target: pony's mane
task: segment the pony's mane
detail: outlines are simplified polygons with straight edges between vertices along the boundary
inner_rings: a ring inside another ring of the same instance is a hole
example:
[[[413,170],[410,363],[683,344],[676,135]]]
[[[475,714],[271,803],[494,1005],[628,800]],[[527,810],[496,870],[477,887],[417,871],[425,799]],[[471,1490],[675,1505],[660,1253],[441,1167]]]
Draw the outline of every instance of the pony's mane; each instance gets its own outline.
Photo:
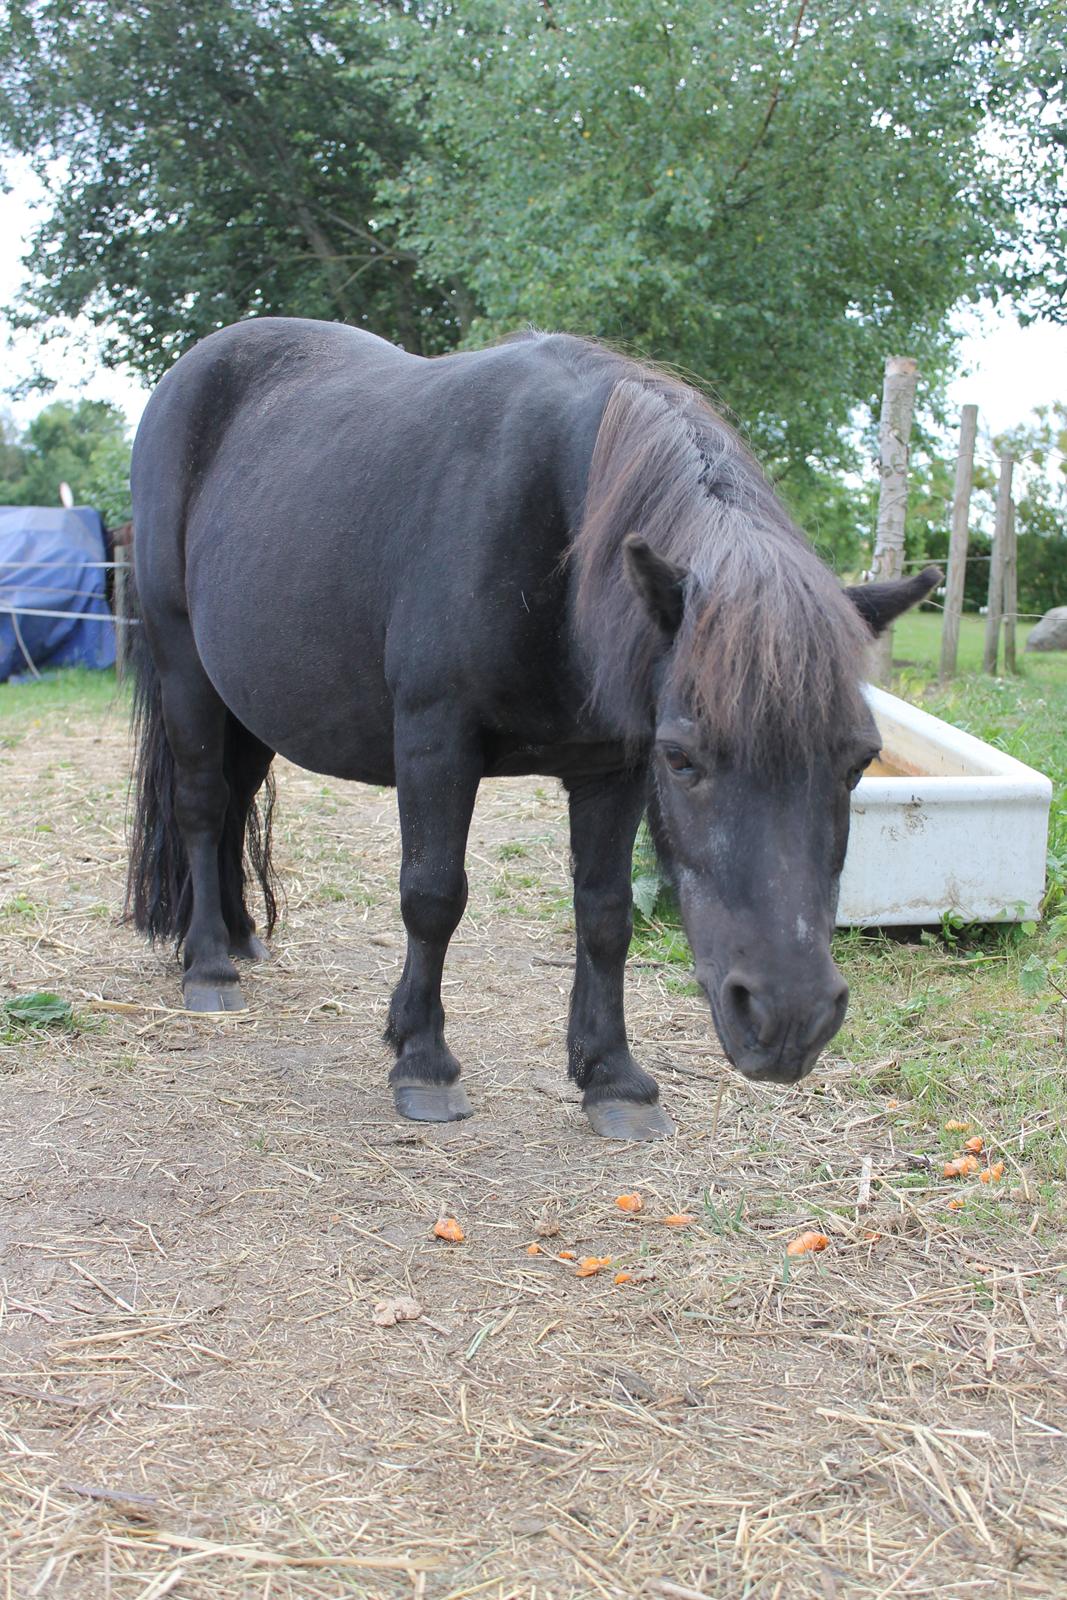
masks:
[[[657,553],[690,572],[683,622],[665,664],[669,682],[723,748],[756,767],[807,764],[839,739],[862,714],[859,684],[870,634],[838,582],[791,520],[744,443],[699,392],[669,373],[629,360],[590,342],[566,339],[567,358],[611,386],[592,454],[583,519],[570,553],[575,570],[573,626],[590,662],[593,703],[630,741],[646,743],[652,730],[657,670],[664,657],[663,638],[625,571],[622,546],[627,534],[638,533]]]

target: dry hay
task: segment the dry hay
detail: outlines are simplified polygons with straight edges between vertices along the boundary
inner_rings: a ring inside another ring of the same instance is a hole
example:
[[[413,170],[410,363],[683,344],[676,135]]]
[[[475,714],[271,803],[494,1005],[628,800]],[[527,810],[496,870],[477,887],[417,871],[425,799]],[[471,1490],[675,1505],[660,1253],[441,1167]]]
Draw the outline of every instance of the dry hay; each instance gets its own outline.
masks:
[[[921,1595],[1043,1597],[1067,1592],[1063,1282],[1034,1179],[1018,1159],[995,1221],[977,1231],[946,1210],[946,1186],[910,1187],[917,1158],[885,1097],[850,1094],[851,1064],[834,1060],[793,1093],[746,1088],[713,1056],[703,1005],[652,963],[631,974],[630,1025],[681,1131],[671,1144],[622,1149],[592,1139],[561,1074],[569,938],[563,810],[553,786],[513,781],[486,790],[471,835],[472,908],[453,950],[446,996],[477,1119],[444,1130],[397,1123],[385,1092],[381,1025],[400,959],[394,799],[282,770],[280,862],[290,895],[275,962],[254,977],[248,1015],[206,1022],[177,1013],[175,968],[113,923],[122,869],[124,732],[117,716],[102,727],[60,719],[0,756],[0,966],[8,993],[55,987],[76,1002],[80,1032],[0,1046],[0,1594],[95,1600],[308,1600],[346,1595],[440,1600],[652,1595],[726,1600],[888,1600]],[[814,1221],[832,1237],[824,1254],[785,1264],[785,1242]],[[404,1295],[420,1303],[420,1318],[379,1327],[374,1307]],[[581,1281],[560,1250],[613,1257],[613,1268]],[[460,1218],[467,1241],[448,1246],[430,1235],[442,1213]],[[612,1198],[634,1188],[646,1197],[640,1216],[623,1216]],[[657,1219],[682,1209],[697,1220],[675,1231]]]

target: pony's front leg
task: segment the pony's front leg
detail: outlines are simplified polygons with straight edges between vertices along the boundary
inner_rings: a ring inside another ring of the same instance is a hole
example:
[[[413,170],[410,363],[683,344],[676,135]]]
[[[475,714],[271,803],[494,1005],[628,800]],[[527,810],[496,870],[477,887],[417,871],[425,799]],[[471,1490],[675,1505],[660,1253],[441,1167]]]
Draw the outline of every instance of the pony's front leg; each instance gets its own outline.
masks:
[[[583,1108],[595,1132],[605,1137],[628,1140],[646,1140],[670,1136],[675,1126],[658,1103],[658,1087],[654,1079],[636,1064],[629,1049],[624,1016],[624,969],[633,927],[631,878],[633,845],[644,806],[646,775],[621,774],[568,785],[577,941],[576,964],[568,1033],[569,1074],[583,1091]]]
[[[392,998],[385,1038],[398,1052],[390,1077],[397,1113],[412,1120],[449,1121],[471,1116],[471,1106],[459,1081],[460,1066],[445,1043],[441,980],[448,945],[467,903],[467,881],[464,864],[467,837],[482,767],[475,741],[459,739],[450,707],[437,707],[417,715],[398,716],[395,732],[396,777],[402,841],[400,887],[401,909],[407,933],[407,954],[402,976]]]

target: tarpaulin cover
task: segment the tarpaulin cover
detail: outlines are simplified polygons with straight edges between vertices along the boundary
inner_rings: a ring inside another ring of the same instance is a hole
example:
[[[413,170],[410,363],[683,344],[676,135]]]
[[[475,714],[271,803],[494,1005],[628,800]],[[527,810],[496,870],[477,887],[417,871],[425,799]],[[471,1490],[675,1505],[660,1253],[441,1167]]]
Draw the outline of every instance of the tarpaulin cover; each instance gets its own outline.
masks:
[[[99,513],[88,507],[69,508],[0,507],[0,682],[29,672],[27,654],[39,671],[46,667],[79,666],[101,669],[115,664],[115,635],[106,594],[106,571],[100,564],[108,559],[104,529]],[[39,611],[62,612],[62,616],[33,615]]]

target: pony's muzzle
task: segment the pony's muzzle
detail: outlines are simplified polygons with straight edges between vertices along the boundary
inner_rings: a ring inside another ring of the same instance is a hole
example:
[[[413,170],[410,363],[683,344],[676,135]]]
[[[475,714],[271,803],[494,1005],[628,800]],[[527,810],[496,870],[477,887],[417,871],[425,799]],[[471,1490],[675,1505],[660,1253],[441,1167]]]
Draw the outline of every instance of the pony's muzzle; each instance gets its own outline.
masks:
[[[789,987],[763,982],[737,970],[731,971],[721,985],[713,1013],[727,1058],[748,1078],[757,1081],[791,1083],[810,1073],[822,1050],[842,1025],[849,1000],[848,985],[831,963],[828,970],[804,984]]]

